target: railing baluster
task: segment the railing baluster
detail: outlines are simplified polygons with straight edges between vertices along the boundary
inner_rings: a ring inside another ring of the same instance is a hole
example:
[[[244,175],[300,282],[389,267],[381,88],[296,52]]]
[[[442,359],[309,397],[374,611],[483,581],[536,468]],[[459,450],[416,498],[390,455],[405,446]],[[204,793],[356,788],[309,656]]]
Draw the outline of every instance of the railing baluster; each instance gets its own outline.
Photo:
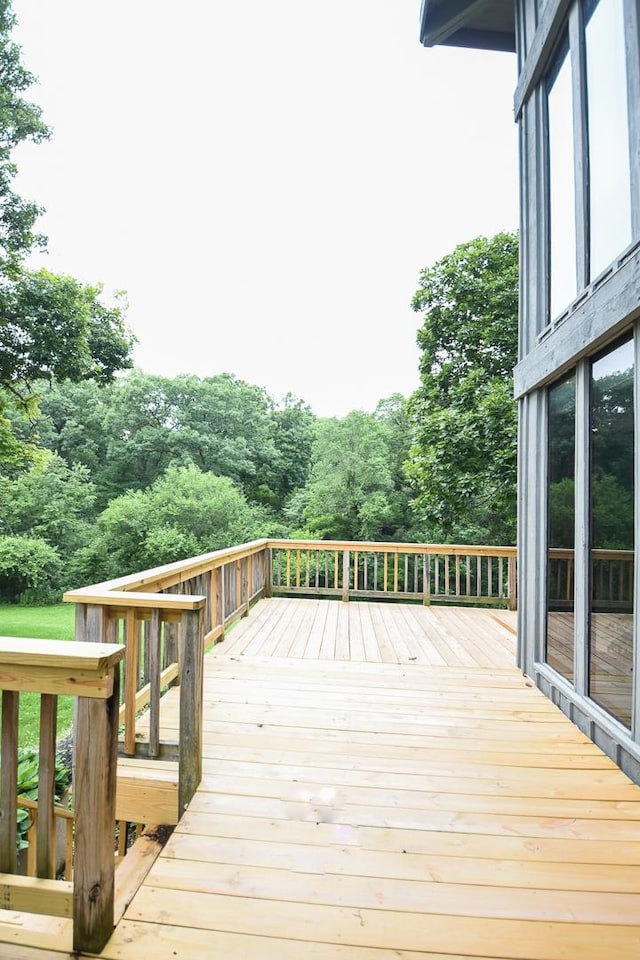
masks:
[[[38,816],[36,871],[38,877],[44,879],[55,879],[55,831],[54,818],[56,731],[57,709],[57,696],[49,694],[41,694],[40,701],[39,773],[38,780],[38,801],[39,805]]]
[[[135,733],[136,695],[138,688],[138,649],[139,627],[135,609],[128,609],[126,619],[126,648],[125,671],[125,685],[124,750],[127,755],[135,755]]]
[[[153,758],[159,756],[160,730],[160,676],[161,672],[160,663],[161,626],[159,609],[155,608],[151,611],[151,619],[149,625],[149,641],[148,645],[150,694],[149,707],[150,714],[149,719],[149,756]]]
[[[17,866],[17,796],[18,762],[17,758],[18,736],[19,692],[4,690],[2,694],[2,718],[0,778],[0,844],[0,873],[15,873]]]

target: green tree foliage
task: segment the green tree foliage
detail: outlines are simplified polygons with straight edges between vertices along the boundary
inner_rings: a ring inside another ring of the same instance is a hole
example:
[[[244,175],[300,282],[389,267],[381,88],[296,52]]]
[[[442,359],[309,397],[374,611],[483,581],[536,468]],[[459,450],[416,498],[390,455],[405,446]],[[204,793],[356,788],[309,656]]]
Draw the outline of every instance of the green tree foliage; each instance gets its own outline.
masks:
[[[103,578],[115,577],[240,543],[266,534],[268,528],[263,514],[258,507],[252,506],[229,478],[203,472],[193,464],[187,466],[172,466],[146,490],[131,491],[112,500],[98,519],[97,530],[91,545],[77,552],[74,563],[74,571],[80,582],[88,582],[98,574]]]
[[[34,272],[20,271],[13,277],[0,278],[0,386],[14,398],[26,403],[31,396],[34,384],[41,380],[76,381],[92,378],[101,383],[110,381],[116,371],[131,366],[130,351],[134,340],[125,327],[122,305],[105,306],[100,300],[101,288],[83,284],[70,277],[58,276],[45,270]]]
[[[303,488],[309,476],[316,421],[315,417],[308,405],[288,392],[280,406],[274,408],[272,414],[274,425],[273,439],[276,451],[276,459],[273,470],[270,486],[272,494],[268,500],[280,509],[285,501],[296,489]]]
[[[41,393],[39,404],[43,415],[33,425],[24,420],[15,427],[71,462],[83,463],[90,469],[100,506],[129,489],[146,489],[172,464],[194,464],[204,471],[227,476],[236,482],[250,500],[278,510],[294,488],[304,483],[308,474],[315,418],[306,404],[289,394],[278,407],[263,390],[227,374],[202,379],[191,375],[171,379],[135,371],[103,389],[91,382],[57,384]]]
[[[35,419],[15,416],[13,428],[17,436],[23,440],[57,454],[69,464],[79,464],[86,467],[96,490],[98,508],[104,508],[108,499],[100,488],[103,473],[108,463],[109,445],[108,420],[114,385],[101,385],[92,380],[77,382],[54,383],[40,387],[37,399],[40,415]]]
[[[58,590],[63,566],[57,550],[43,540],[35,537],[17,536],[0,536],[0,600],[11,602],[24,601],[38,602],[50,600]]]
[[[408,491],[402,475],[401,464],[408,454],[409,444],[408,424],[402,398],[395,397],[388,401],[381,402],[375,415],[354,411],[342,419],[328,419],[318,423],[311,473],[307,487],[295,496],[289,504],[288,515],[291,521],[303,527],[302,533],[325,539],[389,540],[404,533],[408,510]]]
[[[50,135],[38,108],[24,98],[23,93],[34,83],[34,78],[22,65],[20,48],[10,39],[15,20],[9,0],[0,0],[0,467],[14,469],[32,452],[12,431],[12,409],[16,404],[32,416],[37,410],[32,398],[34,385],[42,380],[81,380],[91,376],[100,382],[108,381],[117,370],[129,367],[132,338],[124,324],[122,303],[108,306],[100,300],[101,288],[82,284],[70,277],[55,275],[46,270],[30,271],[23,267],[24,256],[37,244],[44,245],[44,239],[33,231],[40,209],[33,203],[18,196],[12,188],[17,169],[12,159],[13,148],[26,141],[38,142]]]
[[[11,478],[0,477],[0,533],[7,535],[22,535],[41,539],[57,550],[61,556],[67,557],[90,539],[95,495],[87,468],[79,464],[69,465],[55,453],[43,452],[31,468]]]
[[[462,245],[420,275],[420,284],[412,302],[413,309],[423,314],[423,324],[419,332],[421,384],[409,403],[416,435],[407,469],[416,495],[416,507],[430,539],[467,542],[512,543],[515,539],[516,511],[516,405],[513,399],[512,371],[517,359],[518,247],[517,235],[502,233],[490,239],[480,237]]]
[[[13,181],[17,171],[11,155],[14,148],[24,141],[39,142],[48,137],[49,130],[42,120],[40,108],[31,103],[23,97],[24,92],[34,83],[34,78],[24,67],[21,61],[21,49],[10,39],[15,22],[10,0],[0,0],[0,274],[9,275],[16,269],[25,253],[42,240],[34,231],[35,222],[40,211],[36,204],[20,197],[13,189]]]

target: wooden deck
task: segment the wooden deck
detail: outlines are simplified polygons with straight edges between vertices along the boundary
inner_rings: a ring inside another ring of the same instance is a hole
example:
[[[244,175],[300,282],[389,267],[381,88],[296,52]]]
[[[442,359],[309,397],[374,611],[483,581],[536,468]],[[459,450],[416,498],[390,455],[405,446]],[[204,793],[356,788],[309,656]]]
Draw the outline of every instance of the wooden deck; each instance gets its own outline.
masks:
[[[640,790],[514,668],[514,614],[496,611],[281,599],[263,601],[206,659],[203,779],[197,794],[101,955],[112,960],[320,960],[461,960],[630,960],[640,955]],[[17,960],[50,960],[69,956],[69,921],[43,922],[38,951],[21,948],[19,914],[0,922],[0,956]],[[166,697],[162,723],[169,731],[176,723],[173,697]]]

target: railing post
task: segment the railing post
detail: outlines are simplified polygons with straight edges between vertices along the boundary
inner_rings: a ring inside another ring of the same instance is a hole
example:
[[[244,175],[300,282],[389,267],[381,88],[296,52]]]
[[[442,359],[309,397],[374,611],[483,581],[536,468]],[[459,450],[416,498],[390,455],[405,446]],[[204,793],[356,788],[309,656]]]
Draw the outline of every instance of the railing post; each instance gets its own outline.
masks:
[[[350,551],[347,549],[343,551],[343,569],[342,576],[343,580],[342,589],[342,600],[348,603],[349,599],[350,569]]]
[[[182,638],[180,671],[181,677],[178,805],[178,815],[182,816],[189,804],[202,778],[203,663],[204,655],[204,627],[203,608],[189,611],[183,611],[181,627]]]
[[[517,609],[516,558],[514,554],[508,557],[508,609],[514,611]]]
[[[79,697],[75,743],[75,767],[74,796],[76,820],[73,901],[73,950],[97,953],[102,950],[114,929],[114,859],[113,830],[116,808],[116,786],[119,686],[119,671],[117,666],[112,668],[113,686],[110,696],[106,699]]]
[[[431,606],[431,588],[430,565],[430,555],[426,553],[423,556],[423,605],[427,606]]]
[[[273,563],[272,548],[265,548],[264,553],[264,596],[270,599],[273,595]]]

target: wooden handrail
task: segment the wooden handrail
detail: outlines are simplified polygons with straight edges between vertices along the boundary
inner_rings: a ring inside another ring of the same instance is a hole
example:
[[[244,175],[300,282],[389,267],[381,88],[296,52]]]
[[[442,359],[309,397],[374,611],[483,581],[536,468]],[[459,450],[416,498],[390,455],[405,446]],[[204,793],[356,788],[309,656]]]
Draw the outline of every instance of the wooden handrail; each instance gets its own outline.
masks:
[[[512,546],[455,545],[348,541],[278,540],[271,538],[268,542],[273,570],[272,589],[274,593],[341,597],[345,602],[351,598],[418,600],[425,603],[507,604],[511,610],[516,608],[516,548]]]
[[[114,880],[113,827],[115,812],[119,676],[117,668],[125,653],[124,647],[111,644],[7,638],[0,638],[0,688],[2,692],[2,741],[0,783],[0,872],[9,875],[2,878],[5,905],[28,912],[73,916],[73,950],[99,953],[109,937],[114,926]],[[19,698],[22,691],[39,692],[41,697],[37,863],[38,879],[16,877],[17,820],[18,722]],[[55,865],[54,778],[57,695],[77,696],[74,796],[75,802],[75,864],[73,885],[54,881]]]

